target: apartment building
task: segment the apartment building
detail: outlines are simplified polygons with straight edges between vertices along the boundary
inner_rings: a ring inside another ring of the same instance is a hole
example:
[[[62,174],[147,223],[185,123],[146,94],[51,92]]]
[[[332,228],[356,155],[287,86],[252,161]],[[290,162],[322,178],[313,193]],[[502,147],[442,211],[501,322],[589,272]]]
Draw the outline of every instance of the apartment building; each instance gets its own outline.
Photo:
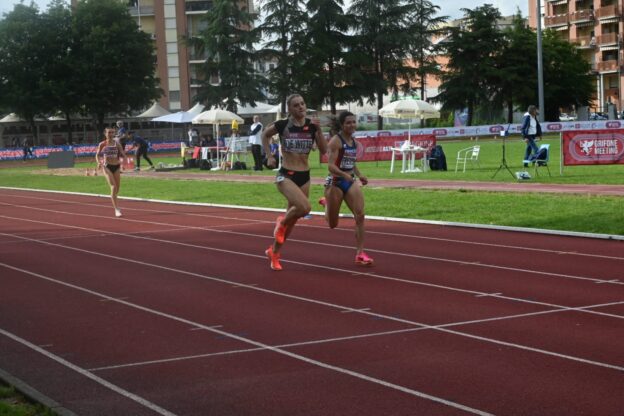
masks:
[[[555,30],[564,39],[576,45],[583,55],[592,66],[592,73],[595,77],[596,90],[593,108],[597,111],[606,111],[609,104],[615,105],[618,111],[622,111],[622,96],[621,92],[622,82],[622,34],[624,30],[622,19],[622,12],[624,0],[540,0],[542,28]],[[529,25],[535,29],[537,25],[537,0],[529,0]]]
[[[199,68],[205,59],[199,52],[187,46],[182,39],[195,36],[206,26],[201,17],[212,7],[213,1],[209,0],[120,0],[127,4],[130,14],[135,18],[140,29],[150,34],[155,46],[157,62],[156,74],[161,82],[160,87],[165,92],[158,102],[161,106],[172,111],[187,110],[193,106],[192,99],[196,94],[200,79]],[[253,0],[239,0],[239,6],[255,14]],[[211,79],[211,82],[218,83],[219,79]],[[72,0],[72,5],[76,4],[77,0]]]

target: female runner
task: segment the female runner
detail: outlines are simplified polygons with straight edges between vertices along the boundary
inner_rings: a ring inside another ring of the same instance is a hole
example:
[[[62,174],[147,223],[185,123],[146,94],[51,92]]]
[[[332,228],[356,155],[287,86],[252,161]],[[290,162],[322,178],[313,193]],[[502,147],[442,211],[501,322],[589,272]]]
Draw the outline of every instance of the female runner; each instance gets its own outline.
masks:
[[[117,196],[119,192],[121,179],[120,160],[125,160],[127,157],[119,141],[115,140],[115,128],[106,127],[104,131],[105,139],[99,143],[95,156],[98,167],[103,169],[108,183],[111,189],[111,198],[116,217],[121,217],[122,214],[117,205]]]

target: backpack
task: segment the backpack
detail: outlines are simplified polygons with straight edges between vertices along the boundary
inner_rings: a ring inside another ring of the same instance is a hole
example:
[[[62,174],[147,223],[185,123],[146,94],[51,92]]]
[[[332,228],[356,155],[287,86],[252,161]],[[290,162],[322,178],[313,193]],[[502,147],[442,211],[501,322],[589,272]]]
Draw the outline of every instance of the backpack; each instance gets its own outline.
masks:
[[[201,159],[199,163],[199,169],[202,170],[209,170],[212,168],[212,164],[211,161],[205,159]]]
[[[437,145],[433,147],[428,157],[429,165],[431,170],[440,170],[447,171],[447,166],[446,157],[443,150],[441,145]]]

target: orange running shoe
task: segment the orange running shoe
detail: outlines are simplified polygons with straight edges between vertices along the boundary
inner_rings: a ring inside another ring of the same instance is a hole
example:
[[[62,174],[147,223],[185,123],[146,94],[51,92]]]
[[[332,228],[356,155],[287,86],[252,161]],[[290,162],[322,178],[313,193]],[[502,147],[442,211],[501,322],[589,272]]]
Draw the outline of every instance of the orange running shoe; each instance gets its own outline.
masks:
[[[283,216],[278,216],[276,221],[276,225],[274,231],[274,235],[275,239],[278,244],[283,244],[285,240],[286,228],[287,227],[282,224],[282,222],[284,218]]]
[[[327,202],[325,197],[321,197],[318,201],[319,204],[325,207],[327,203]]]
[[[368,266],[373,265],[374,261],[371,257],[370,257],[363,251],[356,255],[355,259],[355,263],[358,264]]]
[[[270,261],[270,265],[271,269],[278,271],[282,270],[282,267],[279,260],[280,260],[280,253],[274,253],[271,245],[265,252]]]

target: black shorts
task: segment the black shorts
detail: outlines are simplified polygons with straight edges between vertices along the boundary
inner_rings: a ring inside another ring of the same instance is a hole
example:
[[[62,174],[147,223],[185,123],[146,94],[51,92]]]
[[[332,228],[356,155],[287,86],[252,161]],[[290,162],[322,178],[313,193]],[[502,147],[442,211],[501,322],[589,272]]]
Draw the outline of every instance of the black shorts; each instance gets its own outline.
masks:
[[[285,179],[288,179],[294,182],[300,188],[306,184],[310,181],[310,174],[309,170],[307,171],[295,171],[286,169],[282,167],[278,172],[275,182],[277,183],[281,182]]]
[[[107,164],[105,167],[110,170],[111,173],[115,173],[120,168],[120,164]]]

